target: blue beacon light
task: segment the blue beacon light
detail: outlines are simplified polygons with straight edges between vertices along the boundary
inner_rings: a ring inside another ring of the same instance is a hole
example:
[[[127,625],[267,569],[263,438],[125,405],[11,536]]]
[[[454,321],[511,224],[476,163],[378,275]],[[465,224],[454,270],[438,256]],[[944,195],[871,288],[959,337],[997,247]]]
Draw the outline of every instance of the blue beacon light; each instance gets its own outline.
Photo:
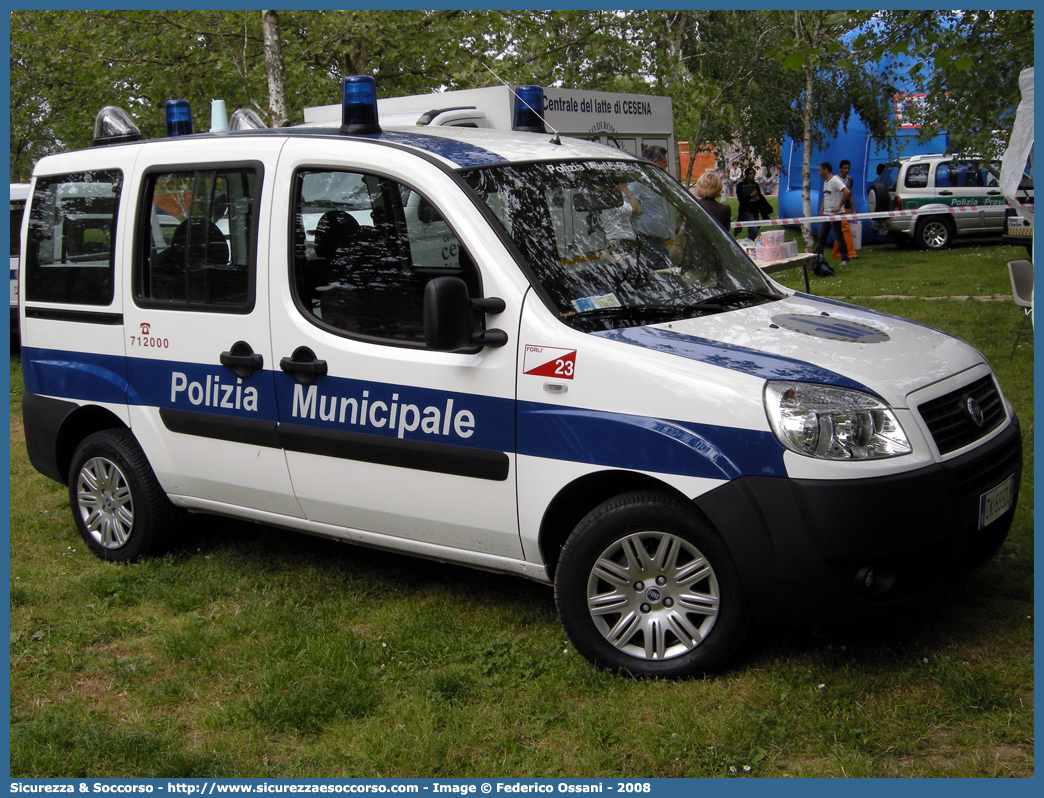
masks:
[[[167,100],[165,106],[165,114],[166,136],[171,137],[189,135],[193,134],[190,104],[185,100]]]
[[[342,123],[340,133],[355,135],[378,134],[382,132],[378,119],[376,88],[375,79],[369,76],[348,76],[343,79],[342,108]]]
[[[512,129],[516,131],[546,133],[543,115],[543,105],[544,93],[542,87],[538,85],[519,85],[515,91],[515,102]]]

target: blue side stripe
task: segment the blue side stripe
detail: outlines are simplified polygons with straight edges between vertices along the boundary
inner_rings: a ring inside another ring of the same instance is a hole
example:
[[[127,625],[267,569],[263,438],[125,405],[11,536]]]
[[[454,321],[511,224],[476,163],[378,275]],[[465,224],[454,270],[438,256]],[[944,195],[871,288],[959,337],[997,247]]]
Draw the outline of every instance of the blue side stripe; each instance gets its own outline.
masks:
[[[825,384],[854,389],[869,393],[874,393],[858,382],[825,368],[803,361],[717,341],[685,335],[671,330],[643,326],[593,333],[601,337],[690,359],[768,380],[787,380]]]
[[[708,425],[573,408],[560,408],[537,403],[520,402],[518,410],[518,454],[604,466],[727,480],[746,475],[786,476],[782,447],[770,432]]]
[[[280,370],[260,370],[245,380],[237,380],[228,369],[217,365],[23,348],[23,370],[27,392],[82,401],[157,407],[358,433],[408,441],[423,441],[608,467],[729,480],[746,475],[785,476],[782,447],[769,432],[566,407],[419,387],[326,377],[316,383],[314,398]],[[469,414],[464,437],[456,433],[453,422],[462,410]],[[245,410],[245,398],[250,387],[256,391],[256,410]],[[384,405],[362,422],[363,398],[372,411],[376,402]],[[295,402],[299,411],[307,403],[307,417],[292,415]],[[215,401],[219,395],[233,406],[225,408]],[[393,402],[398,422],[391,423]],[[438,427],[432,420],[438,410]]]
[[[70,352],[22,347],[22,363],[24,386],[27,393],[73,399],[88,402],[101,402],[113,404],[126,404],[131,390],[127,377],[127,360],[122,357],[86,352]]]

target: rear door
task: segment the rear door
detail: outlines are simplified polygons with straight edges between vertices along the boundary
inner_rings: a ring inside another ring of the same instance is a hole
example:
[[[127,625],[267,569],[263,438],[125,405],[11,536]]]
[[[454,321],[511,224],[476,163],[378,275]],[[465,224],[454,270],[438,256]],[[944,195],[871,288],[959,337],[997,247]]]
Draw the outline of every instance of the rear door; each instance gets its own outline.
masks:
[[[219,139],[205,148],[197,141],[143,148],[132,190],[138,201],[131,256],[132,274],[125,282],[125,340],[128,381],[132,395],[132,426],[166,492],[192,505],[217,510],[230,504],[258,515],[301,516],[276,433],[277,416],[269,319],[267,225],[272,203],[270,185],[278,151],[277,139]]]

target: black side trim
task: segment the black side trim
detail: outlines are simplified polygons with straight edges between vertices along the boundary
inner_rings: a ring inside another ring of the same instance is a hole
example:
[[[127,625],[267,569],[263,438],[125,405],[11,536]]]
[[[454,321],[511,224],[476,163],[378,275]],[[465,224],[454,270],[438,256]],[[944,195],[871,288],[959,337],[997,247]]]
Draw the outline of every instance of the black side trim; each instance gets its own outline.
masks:
[[[26,449],[31,463],[36,470],[48,477],[64,484],[67,478],[59,462],[58,452],[61,447],[60,434],[65,421],[79,406],[73,402],[45,397],[30,393],[24,393],[22,397],[22,410]]]
[[[123,325],[123,315],[118,313],[111,313],[80,310],[32,307],[27,305],[25,311],[26,317],[60,321],[108,325]]]
[[[438,443],[410,441],[373,435],[314,428],[306,426],[279,424],[278,437],[283,446],[287,450],[393,466],[498,481],[507,480],[511,461],[505,453]]]
[[[160,408],[160,417],[167,429],[173,432],[272,448],[281,448],[276,429],[276,422],[248,419],[209,413]]]

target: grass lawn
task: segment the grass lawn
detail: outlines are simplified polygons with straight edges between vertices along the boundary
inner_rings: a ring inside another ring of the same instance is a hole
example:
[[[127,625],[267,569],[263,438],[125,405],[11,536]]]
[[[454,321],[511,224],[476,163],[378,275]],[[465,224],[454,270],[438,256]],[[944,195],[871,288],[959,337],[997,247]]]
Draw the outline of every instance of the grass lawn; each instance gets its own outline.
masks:
[[[358,548],[265,527],[206,516],[184,516],[183,541],[169,556],[128,567],[99,562],[83,546],[71,521],[65,488],[34,472],[27,459],[21,425],[21,373],[17,358],[11,359],[11,774],[18,777],[450,777],[483,776],[760,777],[1033,776],[1033,342],[1030,334],[1008,360],[1021,312],[1010,299],[1006,262],[1024,256],[1021,250],[973,240],[941,253],[904,252],[889,244],[867,247],[834,278],[812,278],[812,290],[940,327],[965,339],[986,354],[1021,419],[1025,442],[1025,468],[1014,527],[998,559],[968,582],[890,621],[813,634],[803,629],[755,628],[732,668],[716,677],[682,682],[637,680],[600,673],[576,654],[558,625],[551,588],[527,581]],[[776,275],[791,286],[804,288],[797,271]]]

